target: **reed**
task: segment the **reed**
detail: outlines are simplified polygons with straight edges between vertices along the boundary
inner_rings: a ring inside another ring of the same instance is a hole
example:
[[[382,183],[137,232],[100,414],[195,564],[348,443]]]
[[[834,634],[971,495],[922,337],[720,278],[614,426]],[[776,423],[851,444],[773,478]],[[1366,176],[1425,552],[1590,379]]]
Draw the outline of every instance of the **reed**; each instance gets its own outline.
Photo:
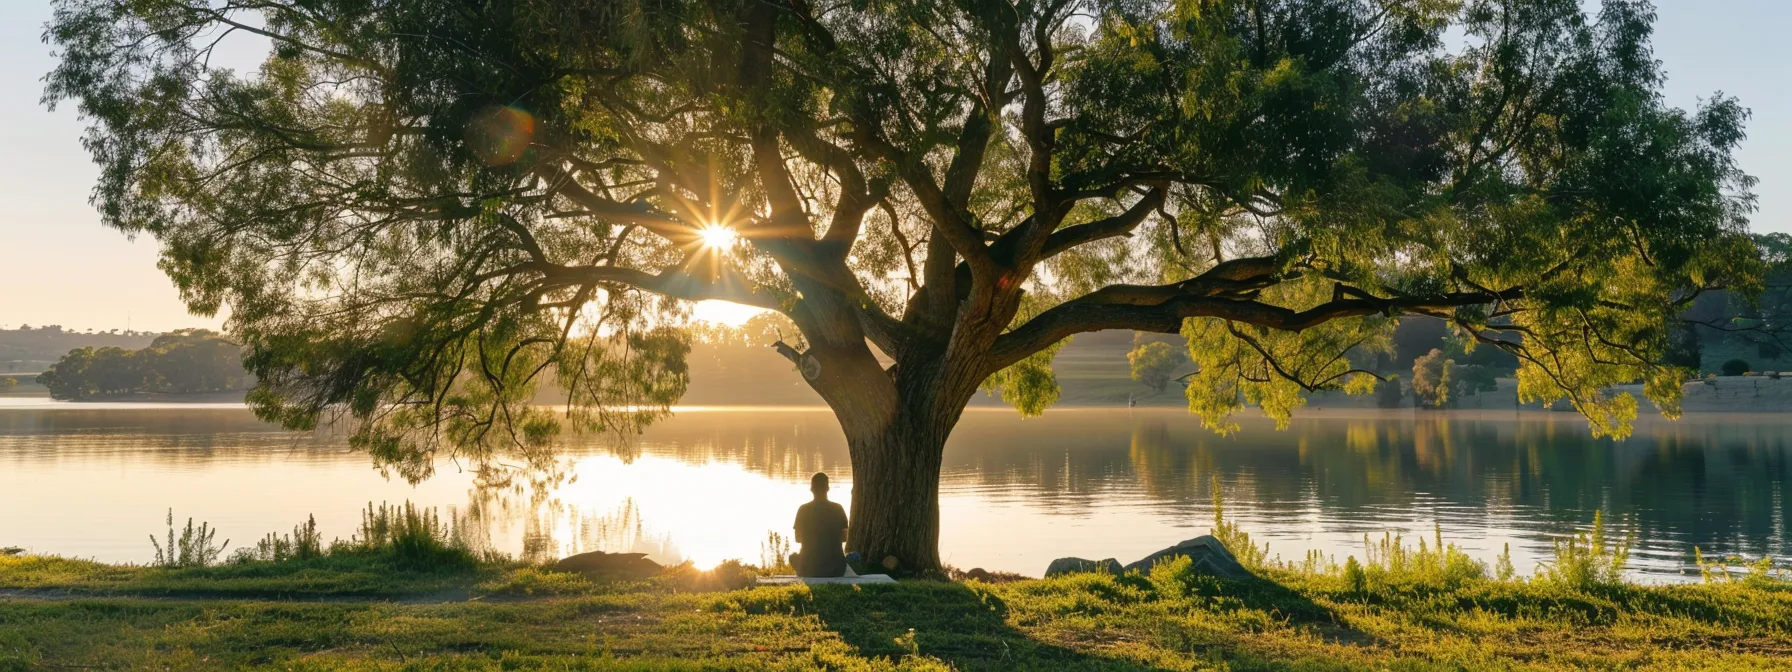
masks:
[[[212,566],[230,544],[228,538],[221,544],[214,543],[216,531],[203,521],[195,528],[194,521],[190,516],[180,534],[176,537],[172,509],[168,509],[166,521],[168,526],[166,546],[153,535],[149,536],[155,551],[155,566],[167,568],[188,568]]]

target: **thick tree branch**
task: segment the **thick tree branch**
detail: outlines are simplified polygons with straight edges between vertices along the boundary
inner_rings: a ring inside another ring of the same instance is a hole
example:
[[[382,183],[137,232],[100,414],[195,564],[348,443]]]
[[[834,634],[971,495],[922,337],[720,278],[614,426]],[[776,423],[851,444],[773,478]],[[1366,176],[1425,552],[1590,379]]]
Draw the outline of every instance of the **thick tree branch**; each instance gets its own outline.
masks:
[[[1123,213],[1088,223],[1058,230],[1050,235],[1040,253],[1041,258],[1048,259],[1077,246],[1113,237],[1128,235],[1135,229],[1154,211],[1163,205],[1167,193],[1161,188],[1155,188]]]
[[[1517,299],[1523,294],[1517,289],[1501,293],[1454,293],[1386,299],[1338,298],[1300,312],[1254,300],[1186,293],[1159,302],[1141,302],[1136,295],[1115,296],[1098,292],[1054,307],[998,339],[990,354],[990,369],[992,373],[1075,334],[1108,329],[1127,329],[1163,333],[1179,333],[1184,319],[1208,316],[1266,328],[1297,332],[1337,319],[1377,314],[1437,314],[1459,307]]]

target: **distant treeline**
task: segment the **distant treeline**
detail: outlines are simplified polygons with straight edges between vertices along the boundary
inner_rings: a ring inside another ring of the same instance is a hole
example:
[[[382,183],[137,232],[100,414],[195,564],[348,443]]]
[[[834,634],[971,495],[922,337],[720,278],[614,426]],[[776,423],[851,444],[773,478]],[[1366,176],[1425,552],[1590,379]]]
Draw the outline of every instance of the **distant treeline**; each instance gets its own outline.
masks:
[[[187,329],[158,336],[145,348],[134,350],[117,347],[81,347],[68,352],[36,379],[47,388],[54,399],[82,400],[144,392],[184,393],[216,392],[243,389],[249,386],[250,378],[241,366],[242,348],[217,333],[202,329]]]

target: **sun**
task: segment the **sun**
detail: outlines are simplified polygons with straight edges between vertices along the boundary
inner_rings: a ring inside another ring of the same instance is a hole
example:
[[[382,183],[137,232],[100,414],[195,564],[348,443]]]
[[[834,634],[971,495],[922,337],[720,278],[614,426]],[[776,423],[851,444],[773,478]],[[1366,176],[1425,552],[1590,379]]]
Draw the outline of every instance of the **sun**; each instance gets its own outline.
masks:
[[[704,247],[721,250],[726,250],[735,247],[739,241],[739,234],[733,229],[722,225],[712,224],[703,227],[697,232],[701,243]]]

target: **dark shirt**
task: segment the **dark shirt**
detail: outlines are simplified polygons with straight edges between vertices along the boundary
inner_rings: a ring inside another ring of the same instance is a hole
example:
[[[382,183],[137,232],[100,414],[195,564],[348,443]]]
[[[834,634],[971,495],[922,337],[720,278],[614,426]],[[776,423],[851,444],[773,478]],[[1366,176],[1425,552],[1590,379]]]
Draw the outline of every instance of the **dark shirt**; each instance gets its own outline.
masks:
[[[829,501],[813,501],[803,505],[799,508],[795,522],[795,539],[801,546],[796,571],[799,576],[818,577],[844,576],[846,566],[843,550],[848,519],[840,504]]]

